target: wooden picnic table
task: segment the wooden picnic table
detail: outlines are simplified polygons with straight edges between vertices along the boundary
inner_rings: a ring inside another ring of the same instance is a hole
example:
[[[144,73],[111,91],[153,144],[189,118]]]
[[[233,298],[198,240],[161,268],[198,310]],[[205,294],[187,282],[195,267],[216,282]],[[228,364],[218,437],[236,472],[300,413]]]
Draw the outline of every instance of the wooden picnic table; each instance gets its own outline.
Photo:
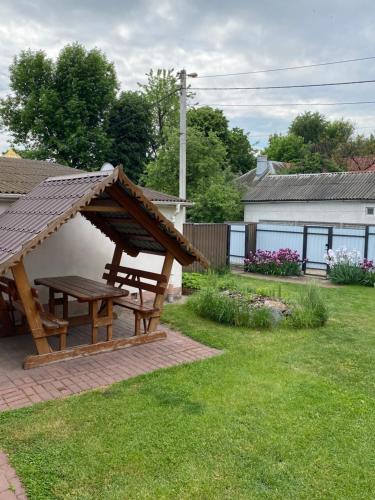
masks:
[[[113,310],[113,299],[129,295],[129,290],[119,288],[79,276],[62,276],[58,277],[39,278],[34,281],[36,285],[42,285],[49,288],[49,310],[54,315],[56,305],[63,304],[63,318],[71,324],[76,324],[91,323],[92,330],[91,335],[91,340],[92,344],[97,343],[98,328],[104,326],[107,328],[107,341],[112,340]],[[89,314],[84,316],[77,316],[69,318],[69,309],[68,296],[74,297],[81,303],[87,302],[89,305]],[[62,297],[56,297],[56,294],[62,294]]]

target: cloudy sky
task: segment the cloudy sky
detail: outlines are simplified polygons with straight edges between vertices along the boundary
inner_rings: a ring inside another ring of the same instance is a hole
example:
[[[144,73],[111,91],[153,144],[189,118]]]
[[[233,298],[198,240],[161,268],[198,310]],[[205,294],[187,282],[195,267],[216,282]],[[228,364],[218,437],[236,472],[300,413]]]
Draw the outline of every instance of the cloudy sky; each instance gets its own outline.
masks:
[[[0,0],[1,21],[0,28],[0,96],[9,93],[8,68],[15,54],[24,49],[43,50],[53,58],[65,44],[78,41],[89,48],[100,47],[115,64],[122,89],[135,89],[138,82],[144,82],[146,72],[151,68],[161,67],[179,69],[185,67],[188,72],[197,72],[201,78],[189,82],[195,87],[223,87],[302,84],[375,79],[375,60],[303,69],[228,77],[202,78],[208,75],[244,72],[375,56],[375,6],[372,0],[323,0],[266,0],[260,1],[184,0]],[[290,105],[281,107],[224,107],[225,111],[233,126],[240,126],[250,133],[252,143],[265,144],[267,135],[274,132],[284,132],[290,122],[298,113],[308,109],[321,111],[331,118],[344,117],[353,121],[358,128],[358,133],[368,134],[375,131],[374,116],[375,104],[316,107]],[[281,90],[245,90],[197,91],[195,102],[202,104],[228,104],[321,103],[375,100],[375,83],[361,85]],[[3,131],[0,135],[0,151],[6,147],[8,139]]]

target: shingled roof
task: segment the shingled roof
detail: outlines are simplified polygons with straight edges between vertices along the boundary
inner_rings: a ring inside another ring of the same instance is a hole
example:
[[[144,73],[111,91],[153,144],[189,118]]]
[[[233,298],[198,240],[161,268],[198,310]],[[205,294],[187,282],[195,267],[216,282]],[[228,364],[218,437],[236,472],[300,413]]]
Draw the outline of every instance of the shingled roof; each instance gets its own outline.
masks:
[[[13,194],[26,194],[41,182],[48,177],[66,175],[76,174],[78,170],[55,163],[44,161],[23,159],[0,156],[0,193]]]
[[[29,192],[44,180],[51,177],[56,177],[64,175],[71,175],[78,174],[85,171],[79,170],[56,163],[46,161],[25,159],[13,157],[0,156],[0,193],[5,194],[25,194]],[[187,201],[175,196],[142,187],[143,193],[151,200],[158,203],[184,203]]]
[[[13,204],[0,215],[0,274],[22,259],[22,258],[79,212],[103,233],[132,256],[136,256],[141,252],[163,255],[169,252],[184,266],[198,260],[205,267],[209,264],[204,256],[192,246],[189,242],[144,194],[141,189],[131,182],[119,167],[109,172],[85,173],[67,176],[48,178]]]
[[[254,182],[248,189],[246,194],[243,198],[243,202],[297,201],[349,200],[375,200],[375,172],[358,173],[358,172],[306,174],[280,175],[267,175],[257,182]]]

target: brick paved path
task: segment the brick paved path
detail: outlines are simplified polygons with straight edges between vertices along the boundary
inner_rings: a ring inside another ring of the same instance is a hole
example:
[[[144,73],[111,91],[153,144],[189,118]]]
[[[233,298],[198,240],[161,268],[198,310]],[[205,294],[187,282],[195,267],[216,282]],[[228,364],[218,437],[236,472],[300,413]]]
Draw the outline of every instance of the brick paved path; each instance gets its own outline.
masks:
[[[161,368],[199,360],[218,354],[217,350],[203,345],[179,333],[171,331],[163,327],[168,333],[166,339],[152,343],[131,347],[116,351],[98,354],[57,363],[27,370],[22,370],[22,361],[24,357],[34,351],[31,336],[10,337],[0,339],[0,412],[7,410],[28,406],[38,402],[59,398],[84,391],[104,386]],[[68,343],[86,343],[89,336],[89,330],[87,326],[71,328]],[[124,319],[119,318],[114,325],[114,338],[124,334]]]
[[[16,474],[14,470],[9,464],[7,458],[5,454],[0,452],[0,500],[26,500],[27,497],[21,483]]]

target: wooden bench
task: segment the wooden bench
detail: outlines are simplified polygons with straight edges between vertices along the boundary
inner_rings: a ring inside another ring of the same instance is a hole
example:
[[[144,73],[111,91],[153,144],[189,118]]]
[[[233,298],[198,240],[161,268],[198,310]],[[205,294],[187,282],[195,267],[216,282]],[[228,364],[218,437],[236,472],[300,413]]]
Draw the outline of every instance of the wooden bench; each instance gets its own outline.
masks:
[[[40,303],[37,289],[32,287],[31,290],[35,305],[40,316],[43,328],[43,331],[39,338],[53,336],[59,336],[59,349],[62,350],[66,348],[66,340],[68,328],[68,322],[58,318],[52,314],[44,310],[44,306]],[[15,313],[17,310],[20,314],[25,323],[26,316],[23,304],[19,298],[15,282],[10,278],[0,277],[0,289],[2,293],[8,294],[7,308],[8,308],[10,320],[14,329],[17,327],[15,317]]]
[[[122,287],[125,285],[137,289],[139,300],[134,300],[130,298],[124,297],[114,299],[113,304],[133,311],[135,322],[135,336],[141,335],[141,320],[143,323],[143,334],[149,333],[149,327],[152,318],[158,318],[160,315],[160,309],[154,306],[144,305],[143,291],[152,292],[155,296],[160,295],[164,296],[168,282],[167,278],[165,275],[117,265],[113,264],[106,264],[105,269],[110,272],[103,274],[103,279],[107,280],[108,284]],[[157,283],[152,285],[149,281],[153,281]],[[148,282],[142,281],[141,279],[149,280]]]

